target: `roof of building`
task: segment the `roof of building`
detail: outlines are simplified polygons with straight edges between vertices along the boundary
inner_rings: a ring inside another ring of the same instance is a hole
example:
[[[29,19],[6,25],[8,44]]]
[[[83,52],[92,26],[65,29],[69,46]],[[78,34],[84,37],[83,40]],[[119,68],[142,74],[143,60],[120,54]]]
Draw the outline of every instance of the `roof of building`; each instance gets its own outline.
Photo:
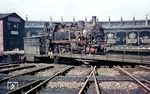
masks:
[[[10,15],[12,13],[6,13],[4,14],[0,13],[0,19],[2,19]]]
[[[21,18],[18,14],[14,13],[0,13],[0,20],[4,19],[4,18],[9,16],[10,15],[14,14],[18,16],[19,17],[24,21],[25,20]]]

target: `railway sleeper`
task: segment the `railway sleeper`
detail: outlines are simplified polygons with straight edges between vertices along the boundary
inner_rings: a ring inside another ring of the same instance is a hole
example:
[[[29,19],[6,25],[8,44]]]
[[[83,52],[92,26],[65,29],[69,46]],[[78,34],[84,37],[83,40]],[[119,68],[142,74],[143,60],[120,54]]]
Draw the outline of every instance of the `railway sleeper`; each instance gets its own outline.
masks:
[[[119,70],[130,77],[136,81],[134,82],[136,82],[147,91],[150,92],[150,88],[137,79],[136,76],[133,75],[126,71],[120,67],[115,66],[115,68]],[[146,80],[144,80],[147,82],[150,82]],[[140,78],[139,76],[138,78]]]
[[[38,92],[40,90],[45,87],[50,80],[57,76],[64,74],[64,72],[68,71],[74,67],[69,67],[65,69],[61,71],[60,71],[49,78],[43,81],[39,84],[26,92],[25,94],[34,94]]]
[[[5,68],[16,67],[20,65],[21,64],[11,64],[13,65],[8,65],[0,66],[0,68]]]
[[[31,65],[27,66],[19,67],[16,68],[4,70],[1,70],[0,73],[4,73],[8,74],[10,72],[23,69],[35,67],[35,65]]]
[[[1,63],[0,66],[12,64],[18,64],[23,62],[21,61],[14,61],[16,62],[5,63]]]
[[[43,70],[50,68],[53,68],[55,66],[46,66],[48,67],[44,67],[39,69],[32,70],[34,71],[27,72],[20,74],[12,76],[7,77],[0,80],[0,84],[4,82],[5,82],[11,78],[16,77],[22,75],[31,75],[35,74],[35,73],[40,71]]]

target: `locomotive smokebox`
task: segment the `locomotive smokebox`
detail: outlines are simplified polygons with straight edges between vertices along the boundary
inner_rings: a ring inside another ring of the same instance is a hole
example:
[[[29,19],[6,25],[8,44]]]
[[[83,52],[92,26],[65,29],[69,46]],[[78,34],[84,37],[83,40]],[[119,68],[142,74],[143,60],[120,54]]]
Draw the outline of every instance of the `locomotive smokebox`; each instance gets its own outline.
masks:
[[[84,21],[78,21],[77,24],[78,22],[78,26],[83,27],[84,25]]]
[[[92,16],[92,22],[94,26],[96,24],[96,20],[97,20],[96,16]]]

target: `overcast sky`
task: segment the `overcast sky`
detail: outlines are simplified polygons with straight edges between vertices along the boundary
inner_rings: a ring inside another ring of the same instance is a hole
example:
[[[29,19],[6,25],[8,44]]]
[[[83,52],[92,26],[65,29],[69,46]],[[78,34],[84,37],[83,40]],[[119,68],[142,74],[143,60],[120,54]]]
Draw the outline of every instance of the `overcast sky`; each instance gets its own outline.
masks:
[[[58,21],[60,21],[60,17],[63,16],[64,20],[71,21],[74,15],[76,18],[76,20],[80,20],[84,19],[85,15],[89,21],[92,15],[98,16],[99,20],[102,21],[106,21],[108,20],[108,16],[111,16],[111,20],[120,20],[120,17],[123,16],[123,19],[126,20],[131,20],[134,15],[136,18],[137,19],[145,19],[145,15],[148,15],[150,19],[150,0],[0,0],[0,12],[2,13],[6,13],[15,12],[25,19],[25,16],[28,15],[30,21],[31,20],[49,20],[50,16],[52,16],[53,20]]]

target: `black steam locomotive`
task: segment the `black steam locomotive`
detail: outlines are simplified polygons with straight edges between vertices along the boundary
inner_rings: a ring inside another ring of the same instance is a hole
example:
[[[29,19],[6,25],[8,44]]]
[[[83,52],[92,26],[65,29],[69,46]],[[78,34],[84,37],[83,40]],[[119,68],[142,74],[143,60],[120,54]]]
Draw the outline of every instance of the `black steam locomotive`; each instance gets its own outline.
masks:
[[[37,57],[41,57],[48,56],[51,54],[56,53],[77,53],[92,54],[96,54],[99,52],[104,51],[105,47],[104,46],[104,36],[105,36],[103,27],[99,24],[95,22],[90,25],[84,26],[84,21],[80,21],[77,23],[73,23],[69,25],[58,24],[52,25],[51,26],[47,24],[46,23],[44,34],[38,36],[30,37],[26,37],[24,40],[24,45],[25,53],[27,60],[34,60],[36,56]]]
[[[93,54],[98,52],[103,51],[104,43],[104,31],[103,27],[99,24],[95,24],[91,26],[85,26],[85,27],[81,29],[77,28],[75,29],[71,28],[68,30],[64,29],[64,31],[60,31],[54,32],[54,39],[51,45],[52,45],[56,46],[53,48],[57,48],[56,51],[59,52],[63,50],[68,52],[77,53],[89,53]],[[62,49],[58,51],[58,48],[60,49]]]

